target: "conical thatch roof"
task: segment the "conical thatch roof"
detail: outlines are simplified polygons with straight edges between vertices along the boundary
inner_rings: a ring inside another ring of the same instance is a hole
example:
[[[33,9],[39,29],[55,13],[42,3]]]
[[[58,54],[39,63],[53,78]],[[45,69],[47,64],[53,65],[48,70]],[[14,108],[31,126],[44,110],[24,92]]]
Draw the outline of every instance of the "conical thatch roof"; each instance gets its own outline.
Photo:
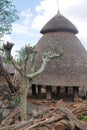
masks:
[[[65,31],[66,33],[66,31],[71,32],[75,34],[79,32],[78,31],[76,27],[66,18],[62,15],[61,15],[59,11],[53,18],[49,21],[48,22],[42,29],[40,32],[43,34],[47,33],[48,32],[55,32],[59,31],[57,32],[61,31]]]
[[[50,60],[44,72],[39,76],[33,80],[33,83],[36,84],[44,85],[61,86],[86,86],[87,84],[87,53],[85,49],[78,38],[73,34],[78,32],[74,25],[61,15],[58,15],[58,14],[52,18],[43,28],[40,32],[44,34],[38,42],[37,45],[39,52],[36,56],[35,63],[35,71],[39,69],[42,63],[41,56],[42,53],[45,52],[51,51],[55,53],[59,53],[62,48],[64,51],[63,56],[59,57],[56,57]],[[61,27],[61,28],[59,31],[58,28]],[[57,21],[59,22],[57,23],[54,22]],[[50,24],[53,23],[54,23],[56,24]],[[69,22],[69,27],[68,25]],[[63,25],[65,26],[62,26]]]

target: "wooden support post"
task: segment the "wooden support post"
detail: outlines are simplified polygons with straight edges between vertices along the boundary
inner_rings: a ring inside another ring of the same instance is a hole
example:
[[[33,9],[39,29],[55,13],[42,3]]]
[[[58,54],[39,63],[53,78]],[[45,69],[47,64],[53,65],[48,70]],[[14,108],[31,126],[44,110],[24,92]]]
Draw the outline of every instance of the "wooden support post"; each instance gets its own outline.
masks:
[[[57,86],[57,98],[60,98],[61,88],[60,86]]]
[[[38,97],[41,97],[41,85],[36,86],[38,87]]]
[[[41,95],[41,85],[36,86],[38,87],[38,94]]]
[[[52,86],[46,86],[46,99],[49,100],[52,98]]]
[[[79,90],[78,87],[73,87],[73,100],[76,102],[78,102],[79,96],[78,98],[78,94]]]
[[[32,96],[36,96],[36,85],[32,84]]]
[[[68,87],[65,87],[65,95],[64,93],[66,99],[67,97],[68,99]]]
[[[68,94],[68,87],[65,87],[65,94]]]

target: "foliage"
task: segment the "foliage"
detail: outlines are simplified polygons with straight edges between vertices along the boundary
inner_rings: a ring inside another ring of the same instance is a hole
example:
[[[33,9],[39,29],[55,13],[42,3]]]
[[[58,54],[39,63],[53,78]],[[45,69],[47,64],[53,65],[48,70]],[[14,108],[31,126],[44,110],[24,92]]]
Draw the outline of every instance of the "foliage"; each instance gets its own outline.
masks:
[[[15,52],[18,53],[16,55],[16,59],[18,64],[21,65],[23,64],[26,53],[25,47],[23,47],[19,50]]]
[[[12,29],[12,25],[10,25],[18,19],[17,12],[16,8],[15,7],[12,2],[12,0],[0,0],[0,38],[4,36],[4,34],[10,34]]]
[[[87,122],[87,115],[85,115],[79,114],[78,117],[78,119],[82,120]]]
[[[20,101],[20,97],[18,96],[12,99],[12,101],[16,103],[19,103]]]

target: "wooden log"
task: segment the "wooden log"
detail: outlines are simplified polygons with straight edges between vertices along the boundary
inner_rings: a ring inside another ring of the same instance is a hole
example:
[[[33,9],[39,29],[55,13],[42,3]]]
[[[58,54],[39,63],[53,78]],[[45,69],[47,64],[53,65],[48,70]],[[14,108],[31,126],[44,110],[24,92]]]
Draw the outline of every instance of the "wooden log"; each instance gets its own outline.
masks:
[[[18,130],[16,129],[20,130],[18,129],[22,130],[20,129],[23,128],[27,126],[27,125],[31,125],[34,121],[34,118],[32,118],[29,120],[19,124],[12,129],[13,130]]]
[[[8,116],[4,119],[1,123],[2,126],[6,125],[10,125],[13,120],[13,117],[20,112],[20,109],[17,109],[15,110]]]
[[[34,128],[35,126],[38,126],[40,122],[43,122],[44,123],[43,121],[45,121],[45,123],[47,122],[45,120],[48,118],[51,117],[53,113],[54,113],[60,104],[62,103],[62,100],[58,101],[57,104],[54,110],[44,117],[40,119],[38,119],[37,121],[34,121],[34,118],[32,118],[29,120],[25,122],[23,122],[22,124],[19,124],[18,126],[14,127],[12,130],[17,130],[17,129],[19,130],[20,129],[21,130],[21,128],[23,128],[27,126],[27,127],[30,126],[31,128]],[[55,117],[50,120],[51,123],[52,121],[56,121],[64,118],[64,114],[61,114],[56,117]],[[32,124],[32,123],[34,123]],[[35,125],[35,124],[37,124]],[[32,126],[32,125],[34,125]]]
[[[75,127],[76,125],[79,129],[83,130],[87,130],[87,126],[80,122],[76,117],[69,109],[62,105],[61,105],[57,108],[60,110],[67,116],[69,120],[75,123]]]
[[[2,126],[4,127],[0,126],[0,130],[12,130],[15,125],[14,123],[14,125]],[[16,123],[16,125],[17,125],[17,124]]]
[[[45,124],[51,123],[55,121],[57,121],[64,118],[64,115],[60,115],[58,116],[54,116],[50,118],[46,118],[45,120],[38,122],[35,123],[27,128],[26,130],[33,130],[31,129],[39,126],[47,125]]]

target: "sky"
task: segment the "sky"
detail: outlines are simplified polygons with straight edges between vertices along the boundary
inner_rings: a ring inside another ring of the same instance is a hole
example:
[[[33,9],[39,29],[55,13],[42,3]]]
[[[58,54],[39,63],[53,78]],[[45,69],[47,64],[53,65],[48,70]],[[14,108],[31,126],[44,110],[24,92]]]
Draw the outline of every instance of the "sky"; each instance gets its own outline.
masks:
[[[59,0],[57,5],[57,0],[13,0],[13,2],[16,7],[16,8],[18,11],[19,20],[14,23],[12,27],[12,33],[9,35],[5,36],[4,40],[7,41],[13,42],[15,44],[12,51],[13,55],[17,54],[15,52],[16,50],[20,50],[20,48],[25,46],[25,44],[29,44],[32,46],[36,44],[39,40],[42,35],[41,36],[40,31],[45,24],[54,16],[57,14],[59,8],[61,14],[63,15],[71,21],[77,28],[79,32],[77,35],[77,36],[80,40],[85,48],[87,49],[87,0]]]

